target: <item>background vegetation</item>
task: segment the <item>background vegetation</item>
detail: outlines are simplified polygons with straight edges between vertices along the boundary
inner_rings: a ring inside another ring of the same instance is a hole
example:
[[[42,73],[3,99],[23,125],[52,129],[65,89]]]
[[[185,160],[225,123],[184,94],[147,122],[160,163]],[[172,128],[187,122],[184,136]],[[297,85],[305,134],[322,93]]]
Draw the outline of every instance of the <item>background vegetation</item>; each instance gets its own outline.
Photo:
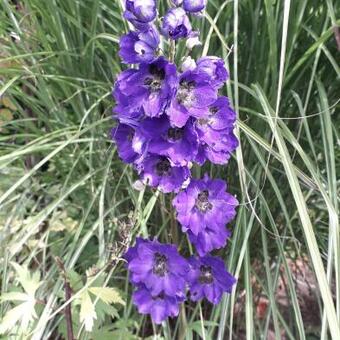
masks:
[[[230,271],[238,277],[237,288],[218,305],[185,303],[177,320],[170,320],[157,327],[149,319],[138,314],[131,303],[131,289],[121,255],[137,235],[157,235],[160,240],[176,242],[184,254],[191,253],[186,237],[180,232],[173,215],[170,195],[161,195],[150,189],[139,191],[134,188],[136,174],[119,160],[108,133],[113,125],[111,89],[115,78],[122,68],[117,53],[119,35],[127,30],[119,0],[26,0],[20,1],[0,0],[0,217],[1,281],[0,328],[2,339],[66,339],[68,316],[72,315],[74,337],[78,339],[131,339],[153,337],[169,339],[340,339],[340,240],[336,173],[340,173],[339,129],[339,61],[340,37],[339,2],[331,0],[237,0],[231,1],[209,0],[207,20],[195,22],[202,34],[203,48],[192,53],[196,58],[200,53],[225,57],[232,77],[224,91],[229,95],[238,114],[237,130],[242,144],[227,167],[209,165],[203,170],[228,181],[230,191],[236,194],[241,203],[228,247],[220,252]],[[183,46],[178,45],[179,56],[185,53]],[[159,0],[161,12],[165,1]]]

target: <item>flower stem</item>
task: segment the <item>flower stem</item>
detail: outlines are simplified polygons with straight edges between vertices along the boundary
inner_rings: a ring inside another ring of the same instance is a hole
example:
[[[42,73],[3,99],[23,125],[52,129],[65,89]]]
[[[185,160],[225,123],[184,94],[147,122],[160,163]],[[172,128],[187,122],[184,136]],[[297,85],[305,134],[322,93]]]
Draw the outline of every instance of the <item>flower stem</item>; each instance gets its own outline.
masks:
[[[176,44],[174,40],[170,40],[169,43],[169,61],[173,63],[174,63],[175,59],[176,49]]]

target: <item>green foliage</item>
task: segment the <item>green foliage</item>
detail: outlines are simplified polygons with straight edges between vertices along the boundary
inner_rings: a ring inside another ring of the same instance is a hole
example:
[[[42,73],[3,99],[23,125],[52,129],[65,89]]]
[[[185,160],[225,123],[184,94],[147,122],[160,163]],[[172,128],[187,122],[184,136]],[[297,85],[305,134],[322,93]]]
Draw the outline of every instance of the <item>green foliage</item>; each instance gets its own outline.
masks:
[[[43,282],[40,279],[40,273],[38,272],[31,274],[27,268],[25,268],[14,262],[12,264],[15,270],[15,277],[24,291],[14,291],[2,294],[1,297],[1,302],[8,302],[19,303],[5,314],[0,324],[0,334],[8,333],[13,334],[13,329],[16,329],[16,332],[23,335],[28,333],[31,328],[33,320],[37,318],[37,314],[35,309],[36,301],[36,292]]]
[[[203,170],[192,169],[197,177],[204,172],[228,180],[230,191],[236,194],[241,203],[228,248],[219,252],[238,279],[238,286],[219,306],[184,304],[179,318],[155,327],[147,317],[138,314],[132,304],[130,288],[122,254],[137,235],[156,235],[163,241],[176,241],[183,253],[190,253],[188,242],[176,225],[171,209],[171,198],[148,189],[137,191],[134,185],[137,178],[132,169],[120,162],[108,132],[113,125],[111,91],[114,80],[123,67],[117,55],[119,36],[128,29],[122,18],[122,0],[60,0],[56,1],[24,0],[16,7],[10,0],[1,0],[0,5],[0,244],[1,278],[0,329],[4,339],[68,337],[64,306],[70,306],[74,336],[78,339],[199,339],[287,338],[292,339],[339,338],[340,292],[340,241],[337,175],[340,171],[339,136],[339,58],[334,27],[340,25],[338,1],[210,0],[205,21],[194,21],[202,35],[203,49],[195,48],[191,54],[194,58],[201,54],[224,56],[232,77],[223,92],[230,97],[238,115],[237,130],[242,144],[228,167],[207,165]],[[71,287],[71,300],[66,302],[65,279]],[[178,43],[178,62],[185,53],[184,44]],[[55,257],[61,258],[65,271],[60,270]],[[159,1],[161,13],[166,1]]]

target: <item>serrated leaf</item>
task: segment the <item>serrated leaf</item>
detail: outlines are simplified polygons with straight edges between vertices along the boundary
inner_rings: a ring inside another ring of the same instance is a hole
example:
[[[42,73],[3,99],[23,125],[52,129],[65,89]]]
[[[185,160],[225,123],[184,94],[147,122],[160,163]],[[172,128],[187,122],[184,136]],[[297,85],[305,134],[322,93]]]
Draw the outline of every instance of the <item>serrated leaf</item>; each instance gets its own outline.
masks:
[[[87,290],[85,290],[81,295],[80,299],[81,303],[80,314],[80,321],[84,323],[86,331],[91,332],[93,328],[94,322],[97,318],[97,313],[96,315],[95,307]]]
[[[82,278],[76,271],[72,270],[68,270],[67,275],[67,277],[69,280],[70,285],[73,291],[78,291],[83,287],[83,283]]]
[[[29,295],[21,292],[7,292],[9,293],[4,293],[0,298],[1,301],[27,301],[30,297]]]
[[[25,312],[26,314],[25,304],[20,304],[7,312],[2,320],[0,324],[0,334],[6,333],[6,332],[14,327],[23,316]]]
[[[37,317],[34,307],[36,301],[29,300],[13,308],[6,313],[0,325],[0,334],[6,333],[13,328],[16,324],[20,322],[20,327],[21,331],[27,330],[29,325],[31,321]]]
[[[22,333],[27,330],[31,322],[37,317],[35,309],[35,302],[36,304],[35,295],[36,291],[42,283],[40,280],[40,276],[39,271],[31,274],[27,268],[16,263],[13,262],[11,263],[15,270],[17,274],[17,279],[23,288],[26,294],[21,292],[12,292],[4,293],[1,298],[2,301],[24,301],[24,302],[16,306],[7,312],[4,317],[0,325],[0,333],[4,333],[10,330],[18,323],[20,323],[20,329]]]
[[[36,272],[31,275],[31,274],[27,268],[27,267],[20,266],[20,265],[12,261],[12,265],[16,271],[18,276],[17,278],[27,294],[34,297],[36,291],[42,283],[41,281],[40,283],[40,273]]]
[[[118,291],[115,289],[111,287],[90,287],[89,290],[90,292],[99,298],[104,302],[107,304],[118,303],[124,305],[125,305],[125,302],[121,297]]]
[[[118,319],[119,319],[119,315],[116,308],[112,305],[107,304],[100,299],[99,298],[95,306],[97,315],[97,320],[101,322],[105,321],[105,317],[107,316],[114,317]]]

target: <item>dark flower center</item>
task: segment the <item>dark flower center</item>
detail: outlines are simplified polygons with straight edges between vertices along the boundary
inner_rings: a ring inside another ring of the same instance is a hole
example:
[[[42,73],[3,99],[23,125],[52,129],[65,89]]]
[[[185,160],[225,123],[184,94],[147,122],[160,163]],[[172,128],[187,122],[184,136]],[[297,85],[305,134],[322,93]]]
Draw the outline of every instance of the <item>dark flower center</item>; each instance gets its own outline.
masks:
[[[172,141],[176,141],[182,139],[184,133],[184,129],[182,128],[169,128],[167,134],[168,138]]]
[[[197,120],[199,125],[205,125],[209,123],[209,119],[205,118],[201,118]]]
[[[134,135],[134,131],[131,130],[131,132],[130,130],[127,136],[127,139],[130,143],[133,139]]]
[[[195,81],[191,81],[181,80],[179,89],[178,89],[176,97],[179,104],[181,104],[187,107],[191,107],[195,98],[195,96],[193,92],[193,90],[196,86],[196,85]]]
[[[209,266],[201,265],[200,267],[200,271],[199,282],[202,284],[211,284],[214,280],[212,273],[212,268]]]
[[[161,89],[163,81],[165,78],[165,73],[164,69],[158,68],[156,65],[152,64],[149,67],[149,72],[151,76],[152,77],[146,77],[144,81],[144,85],[145,85],[149,88],[151,92],[159,92]]]
[[[161,89],[162,85],[162,81],[156,78],[147,77],[144,81],[144,85],[146,85],[152,93],[153,92],[159,92]]]
[[[153,272],[155,274],[161,277],[165,276],[165,275],[168,271],[168,260],[166,256],[162,254],[158,253],[155,253],[154,257]]]
[[[210,111],[211,115],[215,115],[219,110],[218,107],[214,106],[213,106],[209,108],[209,113]]]
[[[212,209],[213,206],[212,205],[209,201],[209,194],[208,190],[203,190],[203,191],[199,193],[197,197],[195,202],[195,206],[200,212],[204,213]]]
[[[162,292],[156,296],[152,296],[152,300],[155,300],[153,301],[158,300],[163,300],[165,299],[165,295],[164,292]]]
[[[161,80],[164,80],[165,78],[165,70],[163,68],[159,68],[157,65],[153,64],[152,63],[149,67],[149,73],[155,77]]]
[[[164,158],[165,159],[161,159],[156,165],[156,171],[157,175],[162,176],[166,176],[170,174],[171,166],[171,165],[168,159]]]

